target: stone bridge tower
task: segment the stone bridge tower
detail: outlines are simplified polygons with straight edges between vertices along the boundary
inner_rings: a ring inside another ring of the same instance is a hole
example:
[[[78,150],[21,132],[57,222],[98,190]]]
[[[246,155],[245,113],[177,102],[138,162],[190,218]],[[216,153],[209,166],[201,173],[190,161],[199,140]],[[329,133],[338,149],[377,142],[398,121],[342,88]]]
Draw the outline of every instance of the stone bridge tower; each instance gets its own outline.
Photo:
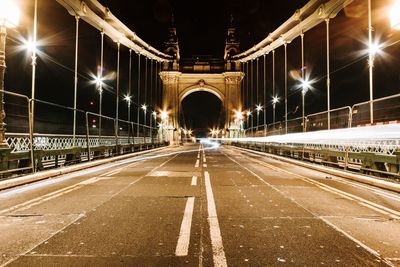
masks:
[[[164,136],[170,141],[179,141],[179,137],[178,130],[180,129],[179,120],[179,115],[181,111],[181,105],[184,98],[194,92],[205,91],[215,95],[219,98],[222,104],[225,124],[224,125],[224,134],[226,137],[231,136],[238,136],[240,128],[239,124],[234,117],[235,111],[241,110],[242,106],[241,99],[241,82],[244,76],[243,72],[240,69],[240,65],[236,65],[231,59],[235,54],[239,53],[239,43],[236,39],[235,34],[236,30],[231,23],[231,27],[229,27],[225,46],[224,59],[219,61],[214,59],[200,59],[198,58],[181,62],[180,57],[179,43],[175,26],[173,24],[169,30],[169,38],[165,45],[165,52],[174,57],[172,62],[163,64],[163,69],[160,75],[163,85],[163,104],[162,109],[169,113],[168,120],[163,122],[164,128]]]

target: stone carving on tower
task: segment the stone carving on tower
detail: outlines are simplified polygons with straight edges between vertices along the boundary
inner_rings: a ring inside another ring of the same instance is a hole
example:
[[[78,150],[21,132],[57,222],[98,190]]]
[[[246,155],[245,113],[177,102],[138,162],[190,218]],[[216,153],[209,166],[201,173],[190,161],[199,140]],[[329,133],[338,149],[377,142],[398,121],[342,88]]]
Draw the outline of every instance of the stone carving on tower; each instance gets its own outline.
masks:
[[[233,56],[239,53],[239,47],[240,43],[237,41],[236,36],[236,29],[233,25],[233,17],[231,14],[230,24],[230,28],[229,26],[228,31],[226,39],[225,50],[224,54],[225,68],[226,71],[235,71],[240,69],[236,69],[236,67],[238,67],[232,59]]]
[[[164,70],[175,71],[179,71],[179,66],[180,54],[179,43],[177,35],[177,33],[174,21],[174,17],[172,14],[171,21],[171,25],[169,29],[169,35],[168,39],[165,43],[164,41],[165,49],[165,53],[173,57],[173,61],[164,63]]]

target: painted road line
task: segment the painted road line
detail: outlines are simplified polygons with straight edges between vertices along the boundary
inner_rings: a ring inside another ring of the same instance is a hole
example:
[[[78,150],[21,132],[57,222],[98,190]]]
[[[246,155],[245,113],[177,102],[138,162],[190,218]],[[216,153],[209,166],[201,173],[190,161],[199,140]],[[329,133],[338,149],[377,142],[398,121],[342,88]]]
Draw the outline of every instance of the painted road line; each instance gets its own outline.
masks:
[[[374,210],[398,220],[400,219],[400,212],[381,205],[349,193],[343,191],[309,178],[292,172],[275,166],[262,161],[257,160],[251,158],[251,160],[276,171],[285,173],[296,176],[302,180],[318,187],[325,190],[338,195],[349,198],[358,203],[373,210]]]
[[[193,176],[191,181],[191,185],[194,186],[198,185],[197,184],[197,176]]]
[[[213,256],[214,266],[219,267],[226,267],[227,265],[221,234],[216,209],[209,173],[206,170],[204,173],[206,190],[207,200],[208,215],[208,219],[210,230],[210,234]]]
[[[199,166],[199,159],[197,159],[195,164],[195,168],[198,168]]]
[[[177,256],[187,256],[188,254],[190,240],[190,236],[192,220],[194,205],[194,203],[195,197],[189,197],[187,200],[183,218],[181,226],[178,240],[175,252],[176,257]]]
[[[19,210],[25,210],[34,206],[38,205],[55,198],[59,197],[76,190],[79,189],[88,184],[92,184],[105,178],[92,177],[80,182],[41,196],[27,201],[22,203],[18,204],[6,209],[0,210],[0,215],[3,214],[8,213]],[[126,165],[124,168],[128,168],[136,165],[144,161],[136,161]],[[115,169],[111,171],[107,172],[102,175],[106,175],[116,171]],[[120,162],[114,165],[117,166],[122,164]],[[178,154],[177,154],[171,158],[175,158]],[[86,173],[85,169],[82,173]],[[123,168],[119,168],[118,171],[119,171]],[[166,161],[167,163],[170,159]],[[163,165],[162,163],[159,167]],[[76,173],[79,174],[79,172]]]
[[[232,161],[259,179],[259,180],[279,193],[285,198],[291,201],[311,214],[316,218],[320,219],[321,220],[328,225],[333,227],[336,231],[338,231],[346,236],[346,237],[355,242],[362,247],[372,254],[376,256],[383,261],[391,266],[387,261],[387,260],[382,257],[379,253],[362,242],[344,231],[344,230],[333,224],[323,217],[315,214],[310,210],[303,206],[295,200],[292,198],[287,197],[283,192],[273,185],[264,180],[262,177],[237,161],[225,153],[221,152],[223,154]]]

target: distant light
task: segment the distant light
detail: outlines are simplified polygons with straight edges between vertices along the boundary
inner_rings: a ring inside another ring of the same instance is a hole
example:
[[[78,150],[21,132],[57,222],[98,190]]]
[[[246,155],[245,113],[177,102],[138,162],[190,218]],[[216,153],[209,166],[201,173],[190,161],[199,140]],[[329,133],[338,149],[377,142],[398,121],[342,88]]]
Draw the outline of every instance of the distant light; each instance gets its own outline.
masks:
[[[375,56],[377,54],[381,52],[381,45],[378,43],[372,43],[370,47],[369,48],[369,53],[371,53],[371,55]]]
[[[94,79],[94,80],[96,84],[99,88],[98,90],[100,91],[101,90],[100,87],[103,83],[103,78],[98,76],[97,75]]]
[[[243,112],[239,111],[235,111],[235,118],[238,120],[242,120],[243,118]]]
[[[160,115],[162,120],[167,120],[168,118],[168,112],[166,111],[161,111]]]
[[[272,100],[273,105],[274,104],[279,103],[279,98],[280,97],[274,96]]]
[[[153,110],[152,115],[155,119],[157,115],[157,114],[155,110],[154,112]]]
[[[23,46],[27,51],[31,53],[35,52],[36,54],[37,50],[37,45],[34,41],[30,40],[29,41],[25,41],[24,44],[24,46]]]
[[[389,15],[390,17],[391,27],[396,30],[400,30],[400,1],[398,0],[397,0],[391,8],[390,11]]]
[[[145,104],[144,103],[141,107],[142,110],[145,111],[147,110],[147,105]]]
[[[261,105],[256,105],[256,109],[258,113],[259,112],[263,109],[263,106]]]
[[[131,101],[131,96],[130,95],[126,95],[125,94],[124,99],[127,103],[130,103]]]
[[[311,82],[307,79],[303,80],[301,80],[302,93],[305,94],[306,94],[306,93],[311,87]]]
[[[247,111],[246,115],[249,116],[251,115],[251,111]]]
[[[15,3],[15,1],[9,0],[0,0],[0,26],[4,26],[8,28],[14,28],[18,26],[20,17],[20,11],[18,7]]]

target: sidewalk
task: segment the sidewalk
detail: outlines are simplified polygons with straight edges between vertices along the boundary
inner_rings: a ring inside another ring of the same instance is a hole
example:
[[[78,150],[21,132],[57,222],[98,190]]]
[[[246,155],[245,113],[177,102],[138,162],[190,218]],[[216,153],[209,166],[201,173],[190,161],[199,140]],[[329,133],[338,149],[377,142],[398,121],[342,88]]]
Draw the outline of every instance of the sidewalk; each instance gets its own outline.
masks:
[[[143,151],[135,152],[109,158],[97,160],[92,161],[54,169],[42,171],[35,173],[22,176],[15,178],[11,178],[0,182],[0,190],[2,190],[42,180],[61,175],[70,173],[76,171],[90,168],[104,164],[121,160],[161,150],[170,147],[166,146],[164,147],[156,148]]]

